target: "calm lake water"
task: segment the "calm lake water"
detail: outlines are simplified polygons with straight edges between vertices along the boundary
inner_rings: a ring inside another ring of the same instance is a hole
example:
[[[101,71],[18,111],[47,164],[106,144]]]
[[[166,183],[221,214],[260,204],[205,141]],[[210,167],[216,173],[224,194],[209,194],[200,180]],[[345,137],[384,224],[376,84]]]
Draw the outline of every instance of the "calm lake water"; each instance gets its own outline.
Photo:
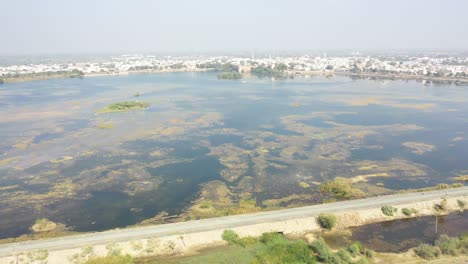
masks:
[[[468,232],[468,211],[461,213],[459,212],[437,217],[437,234],[436,231],[436,216],[429,216],[406,219],[384,222],[366,225],[352,229],[352,241],[360,241],[368,248],[382,252],[402,252],[419,245],[423,243],[434,244],[435,240],[443,234],[451,236],[458,236],[464,233]]]
[[[310,204],[322,202],[316,186],[322,182],[339,177],[353,179],[354,185],[370,194],[390,193],[395,190],[433,186],[440,183],[454,183],[453,177],[468,174],[468,87],[449,84],[428,84],[412,81],[355,80],[345,77],[298,77],[292,80],[273,81],[269,79],[248,78],[242,81],[216,80],[216,73],[166,73],[51,80],[0,85],[0,234],[0,238],[27,234],[35,219],[44,217],[63,224],[76,231],[93,231],[132,225],[165,212],[171,215],[182,215],[199,196],[204,185],[217,180],[226,186],[232,202],[247,197],[255,200],[262,207],[273,203],[278,206]],[[147,101],[152,105],[147,109],[121,113],[96,114],[97,110],[111,103],[130,100]],[[99,128],[104,124],[111,125],[108,129]]]

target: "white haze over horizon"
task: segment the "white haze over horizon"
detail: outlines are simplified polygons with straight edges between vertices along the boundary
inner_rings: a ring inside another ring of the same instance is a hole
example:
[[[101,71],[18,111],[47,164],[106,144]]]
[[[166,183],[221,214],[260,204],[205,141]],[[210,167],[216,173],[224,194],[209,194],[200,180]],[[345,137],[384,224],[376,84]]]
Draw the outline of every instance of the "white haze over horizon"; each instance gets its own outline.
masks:
[[[1,30],[0,55],[68,53],[95,53],[202,52],[227,52],[244,50],[284,50],[288,51],[330,49],[364,49],[387,50],[401,49],[422,50],[434,49],[443,50],[466,50],[468,46],[468,1],[462,0],[330,0],[291,0],[287,1],[269,0],[240,0],[236,1],[192,0],[153,1],[149,0],[126,1],[122,0],[86,0],[74,1],[52,0],[0,0],[2,26]]]

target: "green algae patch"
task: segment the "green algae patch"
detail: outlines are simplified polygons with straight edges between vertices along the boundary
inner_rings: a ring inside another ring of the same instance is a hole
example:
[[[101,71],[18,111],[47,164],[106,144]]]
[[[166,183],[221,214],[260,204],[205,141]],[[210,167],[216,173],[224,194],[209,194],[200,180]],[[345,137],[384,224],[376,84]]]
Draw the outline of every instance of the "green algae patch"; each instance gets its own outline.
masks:
[[[52,163],[60,163],[68,161],[73,159],[73,157],[71,156],[64,156],[64,157],[56,159],[53,159],[49,161]]]
[[[0,160],[0,166],[6,165],[18,159],[20,157],[11,157],[9,158],[8,158]]]
[[[108,113],[117,112],[124,112],[142,109],[148,108],[151,104],[149,102],[131,101],[127,101],[123,102],[119,102],[108,105],[101,109],[96,112],[98,114]]]
[[[114,126],[115,125],[111,122],[103,122],[105,123],[100,123],[96,125],[97,128],[102,129],[112,129]]]
[[[412,152],[412,153],[420,155],[433,151],[435,148],[435,146],[429,144],[418,142],[405,142],[401,144]]]

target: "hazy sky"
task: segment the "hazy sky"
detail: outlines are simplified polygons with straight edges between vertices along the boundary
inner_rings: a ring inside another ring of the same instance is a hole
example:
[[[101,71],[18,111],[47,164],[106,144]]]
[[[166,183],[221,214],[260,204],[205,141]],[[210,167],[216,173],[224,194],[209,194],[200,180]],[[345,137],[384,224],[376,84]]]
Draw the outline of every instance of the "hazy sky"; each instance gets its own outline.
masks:
[[[289,0],[241,0],[233,1],[211,0],[133,0],[9,0],[0,0],[1,20],[0,54],[135,52],[167,52],[182,51],[187,52],[210,51],[263,50],[372,49],[468,49],[468,1],[464,0]]]

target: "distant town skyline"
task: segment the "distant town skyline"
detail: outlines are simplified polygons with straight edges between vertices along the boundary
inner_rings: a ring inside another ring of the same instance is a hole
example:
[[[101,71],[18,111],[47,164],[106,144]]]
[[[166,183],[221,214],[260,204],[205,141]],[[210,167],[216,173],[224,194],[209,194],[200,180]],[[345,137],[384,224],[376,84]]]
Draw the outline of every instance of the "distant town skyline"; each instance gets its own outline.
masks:
[[[190,1],[186,0],[164,1],[141,0],[137,1],[109,0],[95,1],[23,0],[11,1],[1,0],[3,25],[0,46],[0,55],[71,53],[194,52],[225,52],[253,50],[282,50],[287,51],[333,49],[356,49],[393,50],[397,49],[426,50],[432,49],[449,50],[466,50],[468,46],[468,17],[464,14],[468,8],[468,1],[453,0],[439,1],[435,0],[393,1],[354,0],[310,1],[301,0],[283,1],[270,0],[225,2],[210,0]]]

